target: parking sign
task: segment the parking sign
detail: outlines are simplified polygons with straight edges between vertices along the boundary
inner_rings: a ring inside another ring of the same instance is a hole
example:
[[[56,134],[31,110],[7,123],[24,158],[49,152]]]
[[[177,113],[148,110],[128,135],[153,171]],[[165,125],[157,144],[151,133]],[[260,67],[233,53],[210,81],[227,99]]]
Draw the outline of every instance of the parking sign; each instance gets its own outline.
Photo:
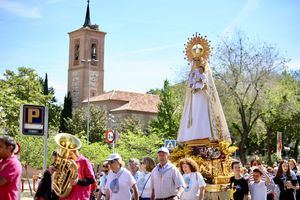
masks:
[[[47,126],[46,124],[48,121],[48,108],[44,106],[32,105],[22,105],[21,107],[20,120],[20,130],[21,134],[25,135],[29,135],[42,136],[45,134],[45,130]]]

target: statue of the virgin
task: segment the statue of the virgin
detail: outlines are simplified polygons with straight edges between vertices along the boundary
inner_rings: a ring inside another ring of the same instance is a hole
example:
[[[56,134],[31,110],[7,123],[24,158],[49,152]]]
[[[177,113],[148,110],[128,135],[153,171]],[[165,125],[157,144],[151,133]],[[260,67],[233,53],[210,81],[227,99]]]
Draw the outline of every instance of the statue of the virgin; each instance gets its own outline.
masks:
[[[191,70],[189,74],[184,107],[177,139],[178,142],[201,144],[217,141],[226,141],[231,142],[230,134],[228,128],[215,84],[213,79],[211,70],[208,64],[208,59],[211,51],[209,43],[205,37],[203,37],[196,33],[194,37],[190,39],[186,46],[186,57],[191,66]]]

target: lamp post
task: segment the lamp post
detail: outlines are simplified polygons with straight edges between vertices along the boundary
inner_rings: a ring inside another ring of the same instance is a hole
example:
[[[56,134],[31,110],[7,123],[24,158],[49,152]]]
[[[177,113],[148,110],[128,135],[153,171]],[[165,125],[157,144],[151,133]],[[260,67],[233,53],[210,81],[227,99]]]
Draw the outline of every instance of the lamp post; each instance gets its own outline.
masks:
[[[97,62],[99,61],[95,59],[95,55],[93,53],[92,59],[82,59],[81,62],[83,63],[87,63],[88,65],[88,95],[87,112],[87,142],[89,145],[89,138],[90,122],[90,74],[91,62]]]

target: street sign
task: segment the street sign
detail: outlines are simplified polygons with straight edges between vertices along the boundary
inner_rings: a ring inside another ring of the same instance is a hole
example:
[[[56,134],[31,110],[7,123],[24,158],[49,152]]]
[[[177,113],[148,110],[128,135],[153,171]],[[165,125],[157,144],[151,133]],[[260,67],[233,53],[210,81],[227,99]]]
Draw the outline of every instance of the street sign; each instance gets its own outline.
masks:
[[[21,134],[25,135],[38,136],[43,136],[47,130],[46,131],[47,126],[46,124],[48,121],[48,111],[47,107],[43,106],[31,105],[23,105],[21,106],[20,119],[20,130]]]
[[[176,146],[176,140],[165,140],[164,142],[164,146],[170,150],[174,149]]]
[[[277,132],[277,148],[275,149],[277,149],[276,153],[278,158],[281,159],[282,157],[282,132]]]
[[[106,142],[109,143],[113,143],[114,141],[114,137],[115,139],[114,135],[114,131],[112,130],[107,130],[106,133]]]

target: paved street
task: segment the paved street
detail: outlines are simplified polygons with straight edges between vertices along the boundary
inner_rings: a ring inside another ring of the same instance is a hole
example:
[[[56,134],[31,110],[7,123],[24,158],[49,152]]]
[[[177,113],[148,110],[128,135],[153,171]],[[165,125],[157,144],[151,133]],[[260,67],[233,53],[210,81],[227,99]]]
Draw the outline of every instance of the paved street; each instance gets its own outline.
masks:
[[[24,183],[24,192],[21,192],[21,199],[24,200],[32,200],[35,193],[33,190],[33,183],[31,178],[30,183],[31,181],[31,186],[33,194],[33,196],[31,196],[28,183],[26,180]],[[36,189],[38,185],[36,183]]]
[[[21,199],[24,200],[31,200],[34,198],[30,195],[30,191],[28,190],[24,190],[23,194],[22,192],[21,195]],[[34,197],[34,192],[33,195]]]

